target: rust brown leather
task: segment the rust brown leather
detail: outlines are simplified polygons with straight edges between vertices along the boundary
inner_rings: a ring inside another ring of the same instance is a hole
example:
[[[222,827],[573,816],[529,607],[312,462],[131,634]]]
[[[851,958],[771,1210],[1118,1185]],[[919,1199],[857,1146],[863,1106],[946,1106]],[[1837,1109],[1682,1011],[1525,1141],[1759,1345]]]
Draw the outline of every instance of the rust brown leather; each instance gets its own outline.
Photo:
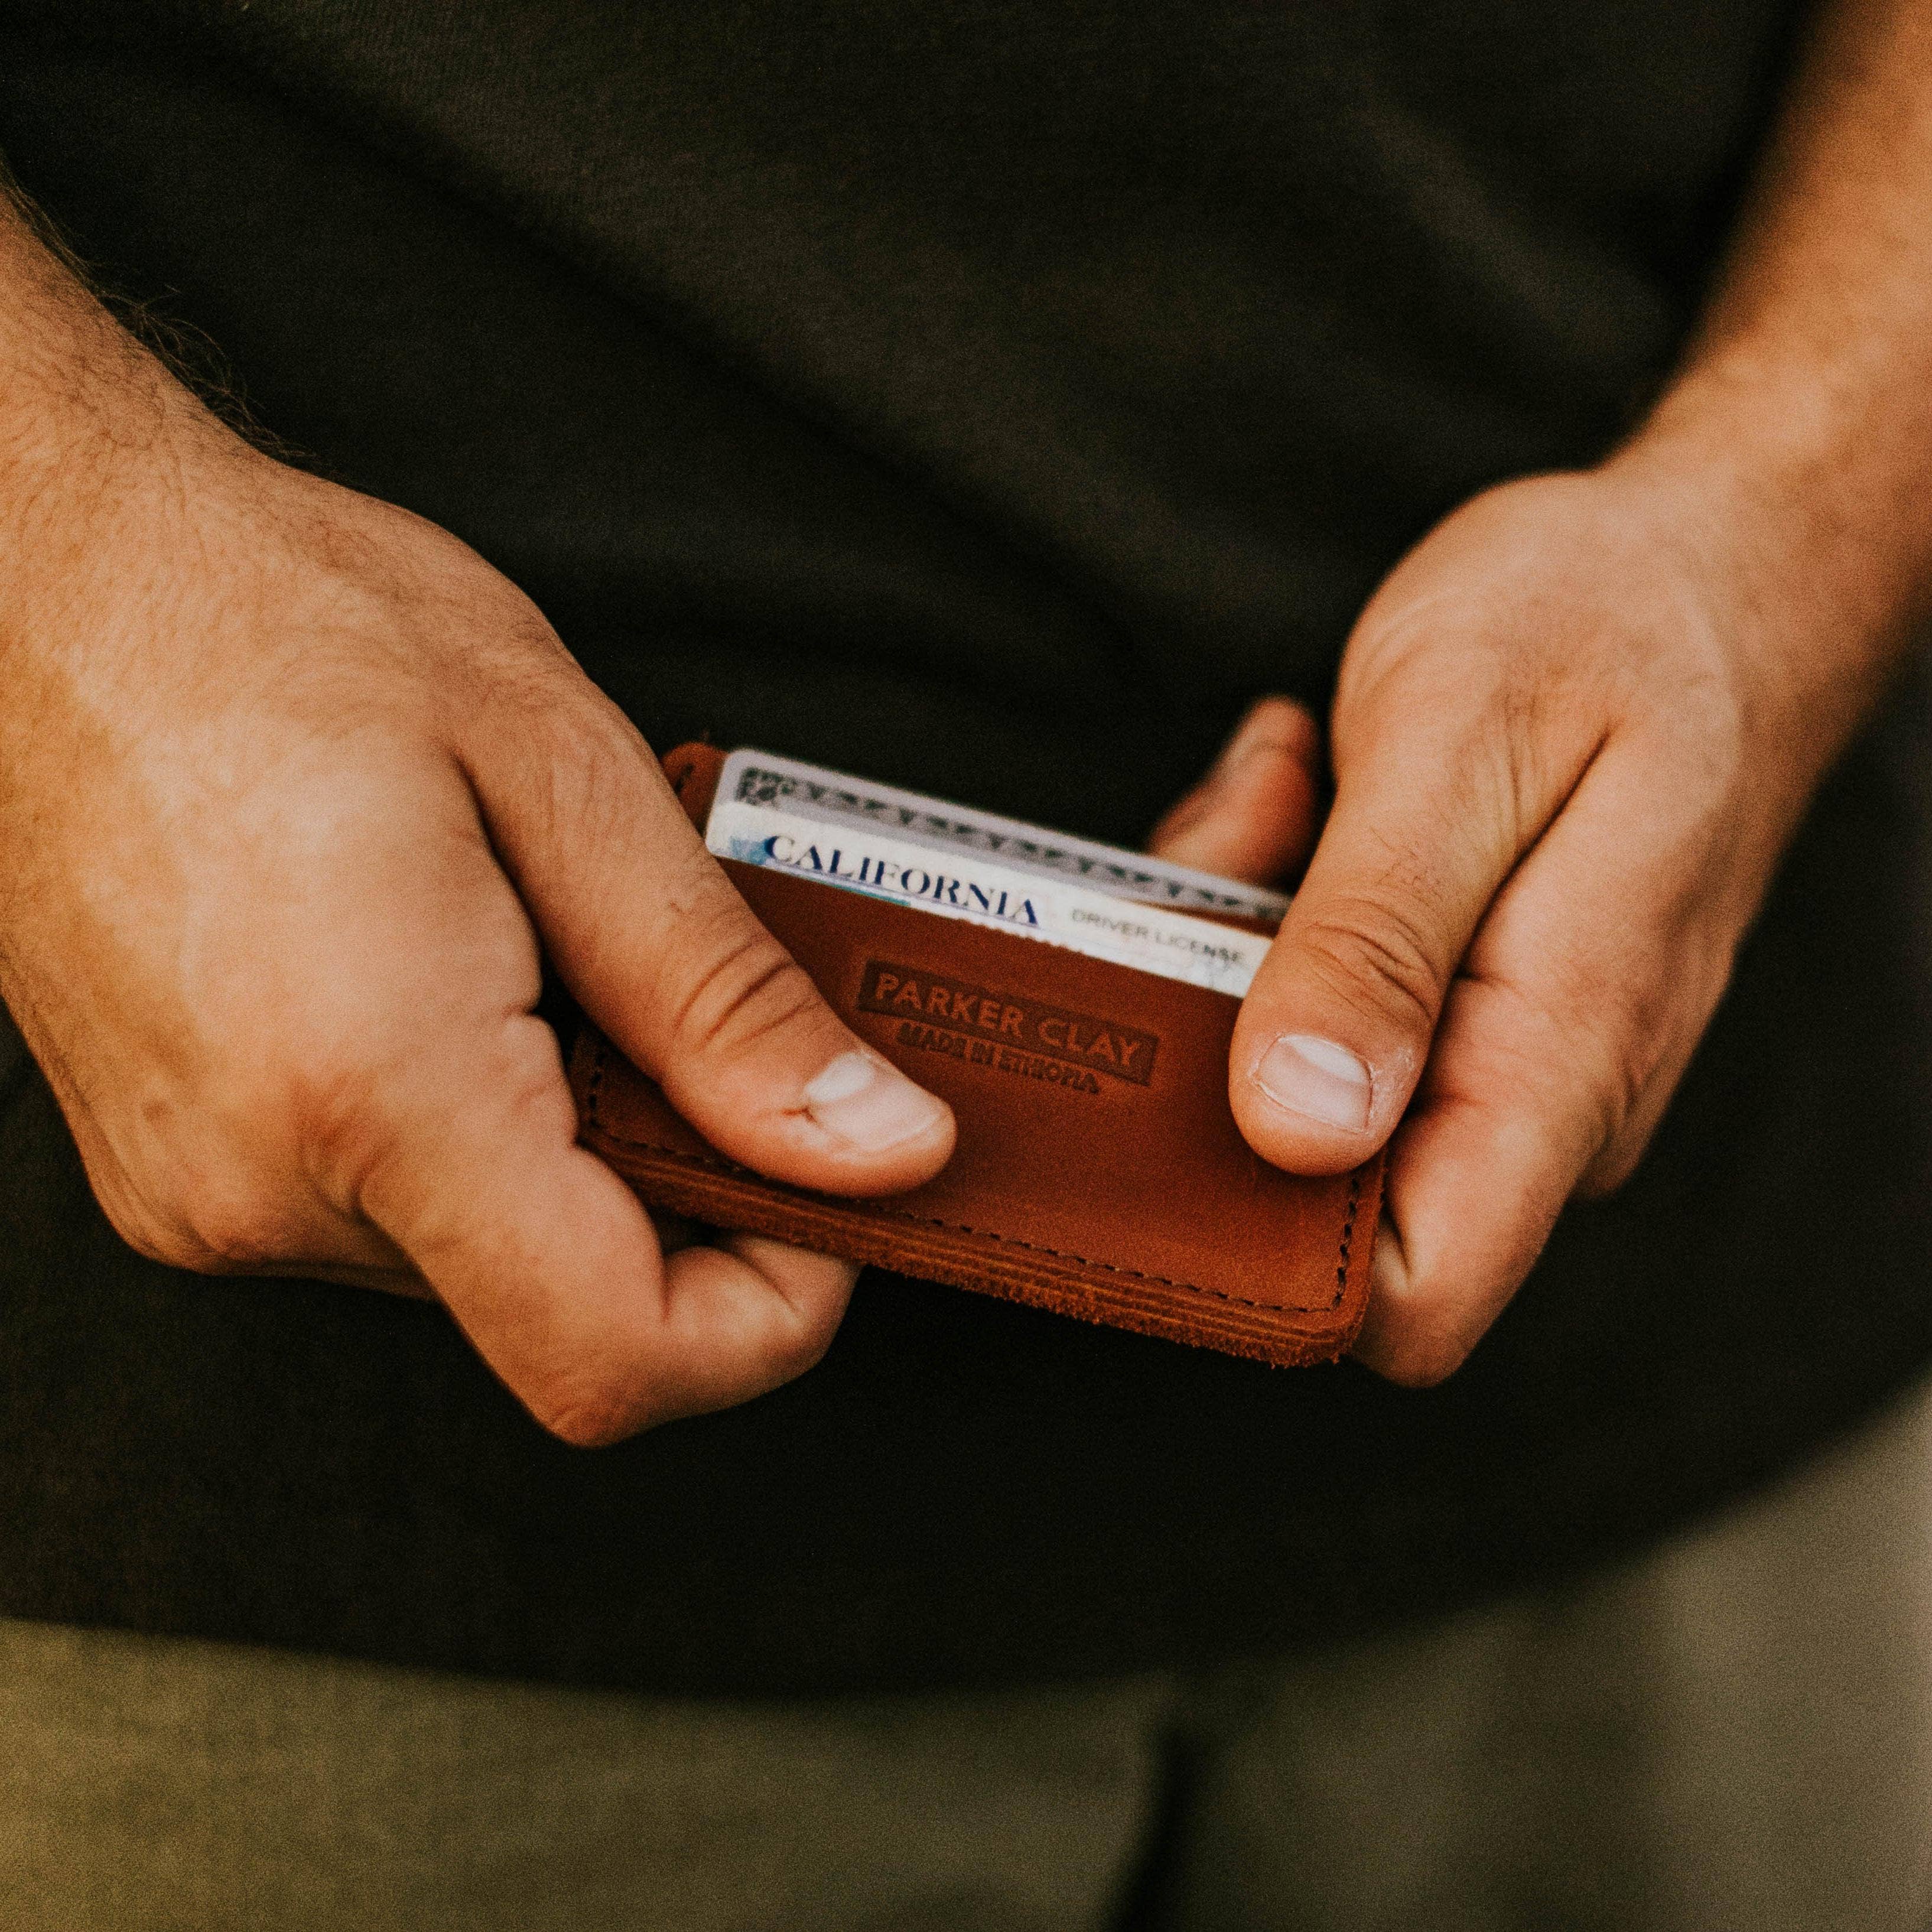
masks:
[[[855,1202],[769,1181],[722,1156],[673,1112],[656,1085],[586,1025],[572,1055],[581,1138],[650,1204],[718,1227],[754,1231],[860,1262],[1147,1334],[1288,1366],[1334,1358],[1352,1340],[1364,1316],[1382,1174],[1380,1158],[1342,1177],[1311,1180],[1282,1174],[1258,1159],[1238,1136],[1225,1094],[1228,1046],[1239,1003],[1230,996],[765,868],[723,861],[736,886],[860,1038],[953,1106],[959,1127],[956,1153],[939,1177],[906,1195]],[[664,765],[694,821],[703,825],[723,758],[710,747],[683,746]]]

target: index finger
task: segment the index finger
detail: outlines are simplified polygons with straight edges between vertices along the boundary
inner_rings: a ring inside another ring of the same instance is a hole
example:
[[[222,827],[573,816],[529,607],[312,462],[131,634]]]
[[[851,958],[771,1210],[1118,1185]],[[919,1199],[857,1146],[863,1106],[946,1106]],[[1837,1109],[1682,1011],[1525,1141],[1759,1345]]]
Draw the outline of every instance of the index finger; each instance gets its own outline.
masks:
[[[489,1364],[545,1428],[574,1444],[604,1444],[654,1424],[748,1400],[801,1372],[822,1354],[842,1314],[855,1271],[845,1262],[747,1239],[683,1250],[665,1260],[646,1210],[613,1172],[575,1143],[576,1116],[553,1034],[532,1015],[514,1014],[484,1039],[428,1054],[376,1104],[386,1121],[359,1190],[359,1207],[418,1270]]]

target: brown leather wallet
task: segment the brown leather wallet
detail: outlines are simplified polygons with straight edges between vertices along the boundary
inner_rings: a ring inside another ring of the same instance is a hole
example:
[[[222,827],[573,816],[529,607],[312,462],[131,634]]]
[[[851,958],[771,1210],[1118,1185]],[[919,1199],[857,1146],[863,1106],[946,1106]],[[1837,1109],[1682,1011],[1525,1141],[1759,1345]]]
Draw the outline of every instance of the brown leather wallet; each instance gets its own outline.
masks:
[[[1256,1156],[1238,1134],[1226,1098],[1227,1054],[1239,1003],[1233,997],[1017,936],[729,860],[720,861],[747,901],[861,1040],[952,1106],[959,1134],[950,1165],[932,1181],[897,1197],[852,1201],[766,1180],[719,1155],[673,1111],[656,1085],[587,1024],[576,1042],[570,1069],[583,1140],[652,1205],[720,1228],[753,1231],[862,1262],[1146,1334],[1288,1366],[1334,1358],[1349,1345],[1362,1322],[1382,1177],[1380,1156],[1348,1175],[1314,1180],[1285,1174]],[[682,746],[663,761],[686,811],[703,827],[724,760],[712,747]]]

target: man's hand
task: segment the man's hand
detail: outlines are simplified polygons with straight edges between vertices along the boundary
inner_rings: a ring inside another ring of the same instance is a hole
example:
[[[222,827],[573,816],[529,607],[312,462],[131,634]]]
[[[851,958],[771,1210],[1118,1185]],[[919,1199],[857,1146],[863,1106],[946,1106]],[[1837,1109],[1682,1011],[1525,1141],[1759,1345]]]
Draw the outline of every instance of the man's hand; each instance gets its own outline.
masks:
[[[649,1218],[613,1174],[578,1148],[556,1040],[538,1018],[538,937],[584,1006],[717,1146],[774,1178],[854,1195],[905,1189],[938,1170],[953,1142],[950,1110],[861,1046],[746,909],[695,836],[641,738],[585,678],[529,601],[464,545],[422,520],[271,462],[222,429],[88,302],[16,224],[0,223],[0,988],[58,1094],[102,1204],[122,1235],[148,1256],[200,1270],[316,1274],[438,1296],[542,1423],[580,1444],[744,1400],[808,1367],[836,1329],[856,1272],[844,1264],[748,1235],[663,1256]]]
[[[1520,1283],[1570,1194],[1613,1187],[1636,1162],[1725,985],[1736,950],[1808,800],[1932,608],[1932,0],[1842,0],[1826,9],[1703,326],[1673,385],[1628,444],[1596,471],[1514,482],[1475,499],[1426,538],[1370,602],[1346,648],[1331,723],[1335,803],[1290,915],[1244,1007],[1229,1070],[1234,1113],[1256,1150],[1290,1170],[1339,1172],[1394,1137],[1362,1358],[1401,1382],[1432,1382],[1456,1367]],[[1272,746],[1273,777],[1214,778],[1159,829],[1163,848],[1202,862],[1269,865],[1304,838],[1286,767],[1312,742],[1274,700],[1244,729]]]
[[[1466,506],[1406,559],[1366,610],[1347,651],[1333,717],[1336,802],[1280,936],[1246,1000],[1233,1046],[1230,1098],[1246,1138],[1271,1162],[1301,1173],[1342,1172],[1394,1135],[1370,1318],[1357,1353],[1400,1381],[1432,1382],[1459,1364],[1520,1282],[1571,1193],[1614,1186],[1634,1166],[1714,1008],[1778,856],[1835,740],[1770,632],[1704,548],[1681,497],[1612,470],[1512,484]],[[1201,856],[1259,840],[1255,802],[1226,779],[1162,828],[1162,850]],[[1271,742],[1306,744],[1278,721]],[[1293,716],[1279,700],[1256,718]]]

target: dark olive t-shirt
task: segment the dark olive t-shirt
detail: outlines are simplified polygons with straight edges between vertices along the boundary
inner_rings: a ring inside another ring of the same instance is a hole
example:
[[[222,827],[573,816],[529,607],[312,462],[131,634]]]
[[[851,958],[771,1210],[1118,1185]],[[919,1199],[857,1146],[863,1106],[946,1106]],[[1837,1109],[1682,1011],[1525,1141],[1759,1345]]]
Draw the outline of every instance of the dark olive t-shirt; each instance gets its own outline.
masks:
[[[1406,544],[1486,483],[1600,454],[1660,382],[1693,314],[1789,56],[1790,10],[1770,0],[837,0],[837,4],[564,0],[0,0],[0,150],[105,280],[214,344],[260,421],[334,475],[447,524],[524,586],[654,741],[750,742],[1112,839],[1136,842],[1258,692],[1324,700],[1353,613]],[[590,1682],[702,1691],[907,1684],[1097,1671],[1268,1648],[1442,1609],[1626,1549],[1784,1466],[1916,1374],[1929,1353],[1926,949],[1912,922],[1923,854],[1910,717],[1897,712],[1849,761],[1814,814],[1649,1161],[1617,1199],[1571,1210],[1532,1280],[1465,1371],[1437,1391],[1400,1392],[1353,1368],[1279,1372],[899,1279],[868,1275],[826,1362],[774,1396],[592,1454],[544,1438],[435,1309],[320,1284],[196,1280],[134,1258],[104,1226],[44,1084],[10,1038],[0,1080],[0,1610]]]

